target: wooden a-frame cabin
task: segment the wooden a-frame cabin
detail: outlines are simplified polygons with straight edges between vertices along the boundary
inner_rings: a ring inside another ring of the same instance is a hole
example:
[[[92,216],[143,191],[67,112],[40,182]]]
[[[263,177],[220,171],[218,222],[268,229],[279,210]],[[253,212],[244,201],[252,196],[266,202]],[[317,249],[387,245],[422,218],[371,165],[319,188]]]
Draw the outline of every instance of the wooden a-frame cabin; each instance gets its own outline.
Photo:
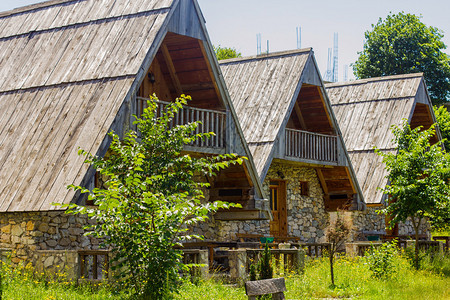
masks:
[[[407,119],[412,128],[422,126],[427,129],[436,122],[431,102],[422,73],[411,74],[372,78],[340,83],[330,83],[325,86],[341,129],[343,137],[366,202],[368,207],[367,211],[355,213],[353,217],[354,226],[359,230],[361,239],[370,234],[409,235],[415,232],[409,222],[397,226],[392,230],[385,231],[385,217],[376,213],[377,209],[386,204],[386,196],[378,188],[384,188],[388,183],[386,170],[381,157],[375,153],[375,147],[384,152],[395,152],[397,147],[393,142],[392,125],[400,125],[403,119]],[[439,129],[433,142],[441,139]],[[422,230],[427,230],[427,223]]]
[[[106,134],[112,130],[121,135],[133,126],[134,114],[140,114],[150,94],[157,93],[161,107],[181,94],[191,95],[193,99],[176,120],[179,124],[199,120],[203,122],[202,131],[214,131],[218,135],[208,142],[199,142],[185,149],[191,152],[206,155],[230,152],[249,157],[245,164],[228,169],[211,179],[212,187],[207,192],[208,199],[240,202],[244,208],[228,217],[226,211],[218,213],[214,218],[241,220],[270,218],[270,212],[264,209],[263,193],[256,170],[222,78],[205,26],[205,22],[196,0],[55,0],[0,13],[0,225],[2,232],[1,248],[17,249],[16,261],[29,258],[34,250],[59,249],[89,249],[98,247],[98,241],[82,235],[86,218],[69,216],[51,203],[81,202],[85,200],[66,188],[70,184],[92,187],[95,183],[95,170],[91,169],[77,153],[79,148],[101,155],[105,154],[111,140]]]
[[[290,236],[312,242],[318,241],[324,237],[324,230],[328,222],[328,213],[337,209],[358,210],[364,209],[363,198],[342,139],[341,134],[332,110],[311,48],[257,56],[219,61],[220,65],[247,142],[254,158],[260,180],[266,192],[270,197],[269,201],[274,219],[270,223],[270,228],[260,228],[258,233],[269,233],[277,237]]]

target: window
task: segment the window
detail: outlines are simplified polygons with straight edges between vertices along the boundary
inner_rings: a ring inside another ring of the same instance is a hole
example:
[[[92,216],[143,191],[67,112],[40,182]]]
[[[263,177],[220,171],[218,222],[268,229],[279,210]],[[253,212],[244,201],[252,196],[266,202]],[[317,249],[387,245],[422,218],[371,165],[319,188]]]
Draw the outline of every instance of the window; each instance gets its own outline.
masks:
[[[278,187],[270,187],[270,207],[272,211],[277,211],[278,209]]]
[[[299,184],[300,191],[300,195],[305,196],[309,196],[309,192],[308,183],[307,181],[300,181]]]

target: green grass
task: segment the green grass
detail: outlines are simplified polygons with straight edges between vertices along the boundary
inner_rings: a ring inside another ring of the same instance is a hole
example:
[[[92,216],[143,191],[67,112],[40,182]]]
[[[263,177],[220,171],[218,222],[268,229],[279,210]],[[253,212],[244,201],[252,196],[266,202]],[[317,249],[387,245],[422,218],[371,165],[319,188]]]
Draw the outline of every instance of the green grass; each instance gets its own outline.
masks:
[[[312,261],[308,261],[305,273],[301,275],[295,274],[285,274],[287,288],[286,299],[348,298],[357,299],[450,299],[450,277],[429,271],[415,271],[408,260],[403,257],[399,256],[395,258],[394,270],[387,279],[374,279],[365,258],[349,258],[343,257],[338,259],[335,266],[336,282],[336,287],[330,287],[329,263],[327,259],[320,259]],[[4,277],[4,286],[3,299],[96,299],[126,299],[123,295],[114,294],[108,285],[77,287],[63,280],[47,282],[37,280],[23,269],[21,270],[8,270]],[[179,294],[173,296],[176,299],[247,299],[244,289],[221,284],[208,279],[195,284],[187,282],[182,285]],[[447,256],[442,262],[447,265],[450,260]]]
[[[290,274],[285,275],[287,288],[286,299],[346,298],[359,299],[450,299],[450,278],[427,271],[415,271],[405,258],[397,258],[395,264],[395,272],[389,279],[381,280],[373,278],[365,259],[359,258],[351,259],[343,257],[337,260],[335,267],[336,287],[330,287],[331,279],[330,280],[328,259],[321,259],[309,262],[303,275]],[[176,299],[246,299],[244,288],[232,288],[209,281],[198,284],[185,283]]]

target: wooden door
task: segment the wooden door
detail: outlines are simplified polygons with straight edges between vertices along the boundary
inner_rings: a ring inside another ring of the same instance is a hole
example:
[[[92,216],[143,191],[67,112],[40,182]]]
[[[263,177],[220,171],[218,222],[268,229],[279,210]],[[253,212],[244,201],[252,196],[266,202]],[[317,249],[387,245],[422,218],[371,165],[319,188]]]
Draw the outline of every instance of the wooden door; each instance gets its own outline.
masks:
[[[270,181],[270,206],[272,213],[273,217],[273,221],[270,222],[270,232],[272,236],[277,237],[283,237],[287,236],[287,218],[286,195],[286,183],[283,181]]]

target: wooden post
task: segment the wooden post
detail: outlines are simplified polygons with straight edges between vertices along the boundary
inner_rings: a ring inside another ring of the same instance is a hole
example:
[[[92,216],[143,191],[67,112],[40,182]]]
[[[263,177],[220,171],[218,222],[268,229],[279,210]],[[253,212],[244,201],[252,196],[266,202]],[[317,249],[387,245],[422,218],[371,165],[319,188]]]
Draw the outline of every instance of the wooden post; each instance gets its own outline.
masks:
[[[238,249],[236,250],[229,250],[229,256],[230,276],[233,281],[235,281],[244,280],[246,278],[247,256],[247,251],[244,249]]]
[[[98,255],[94,254],[93,255],[93,279],[98,279]]]

